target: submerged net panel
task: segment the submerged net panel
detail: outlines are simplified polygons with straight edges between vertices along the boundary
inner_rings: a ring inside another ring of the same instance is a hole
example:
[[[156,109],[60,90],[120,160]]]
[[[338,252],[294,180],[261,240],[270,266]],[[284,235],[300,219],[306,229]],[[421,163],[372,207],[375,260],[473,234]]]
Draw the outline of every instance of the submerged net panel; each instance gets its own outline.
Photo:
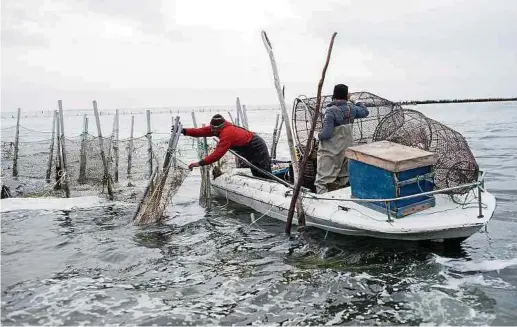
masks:
[[[161,221],[165,216],[167,206],[171,198],[177,191],[187,176],[189,175],[190,171],[184,164],[180,163],[170,168],[166,168],[163,172],[158,173],[162,168],[158,168],[155,172],[147,188],[134,218],[134,223],[137,225],[142,225]]]
[[[374,133],[378,125],[386,115],[397,109],[401,109],[400,105],[368,92],[356,92],[350,94],[350,100],[362,102],[368,109],[369,113],[368,117],[361,119],[356,119],[353,124],[353,129],[354,145],[372,142]],[[294,101],[293,108],[293,126],[294,130],[296,147],[298,155],[301,159],[305,153],[305,147],[311,126],[316,107],[316,98],[299,97]],[[312,152],[307,164],[304,176],[303,186],[314,190],[314,181],[316,176],[317,164],[317,145]],[[317,123],[315,129],[315,133],[319,133],[322,128],[322,120],[323,116],[320,108]],[[322,108],[332,101],[332,95],[322,96]]]
[[[434,167],[435,169],[435,183],[437,189],[443,189],[458,186],[476,181],[478,176],[479,168],[465,138],[458,132],[434,120],[427,117],[418,111],[406,109],[400,109],[392,112],[383,118],[377,127],[373,137],[374,141],[386,140],[404,145],[418,148],[435,153],[437,157],[437,162]],[[452,194],[462,194],[468,191],[468,187],[446,192]]]
[[[165,211],[173,194],[174,195],[190,172],[186,165],[178,159],[177,147],[179,142],[181,127],[178,116],[175,123],[174,130],[167,144],[167,149],[164,155],[162,163],[155,168],[142,198],[137,209],[134,219],[134,223],[138,225],[147,224],[154,222],[160,222],[165,216]]]

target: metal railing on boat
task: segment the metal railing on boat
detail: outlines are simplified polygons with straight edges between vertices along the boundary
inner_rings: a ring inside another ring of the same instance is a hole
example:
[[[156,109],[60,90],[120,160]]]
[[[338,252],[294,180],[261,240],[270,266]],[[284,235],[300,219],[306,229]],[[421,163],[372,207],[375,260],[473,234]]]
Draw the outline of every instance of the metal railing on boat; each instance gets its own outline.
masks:
[[[480,174],[476,182],[469,183],[447,188],[431,191],[410,195],[393,198],[375,199],[366,199],[352,198],[348,199],[338,198],[331,197],[333,198],[323,197],[305,192],[303,193],[302,197],[315,200],[335,201],[352,202],[368,202],[370,203],[383,202],[386,204],[388,219],[388,221],[392,222],[390,208],[390,203],[394,201],[409,199],[418,197],[422,196],[438,194],[445,193],[455,190],[467,188],[473,189],[477,187],[478,191],[478,203],[479,213],[478,218],[483,218],[482,205],[482,198],[481,193],[485,191],[484,188],[484,184],[485,172],[480,170]],[[289,195],[289,191],[286,192],[286,196]]]

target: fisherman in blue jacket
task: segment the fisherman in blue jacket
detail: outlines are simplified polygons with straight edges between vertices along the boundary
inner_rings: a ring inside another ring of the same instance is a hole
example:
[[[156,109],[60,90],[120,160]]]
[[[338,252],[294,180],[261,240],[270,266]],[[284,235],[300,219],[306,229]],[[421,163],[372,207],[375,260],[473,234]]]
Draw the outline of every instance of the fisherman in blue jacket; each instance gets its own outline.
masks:
[[[348,184],[349,179],[348,168],[348,161],[345,155],[345,149],[352,145],[353,141],[353,123],[355,119],[368,117],[369,111],[361,102],[354,103],[349,100],[348,85],[340,84],[334,86],[332,101],[323,110],[323,120],[321,133],[315,134],[315,138],[319,143],[317,155],[317,172],[315,182],[316,190],[318,194],[324,193],[344,187]]]

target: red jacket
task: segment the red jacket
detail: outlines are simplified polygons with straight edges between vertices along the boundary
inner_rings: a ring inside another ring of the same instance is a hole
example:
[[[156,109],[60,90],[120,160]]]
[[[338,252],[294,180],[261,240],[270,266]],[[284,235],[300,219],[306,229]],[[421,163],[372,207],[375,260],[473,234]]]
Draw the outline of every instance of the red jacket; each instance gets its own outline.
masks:
[[[214,151],[202,160],[202,165],[208,165],[217,161],[223,157],[230,148],[244,146],[249,144],[254,134],[246,129],[235,126],[229,122],[225,122],[224,127],[219,131],[219,135],[212,133],[211,126],[207,126],[200,128],[187,128],[185,135],[195,137],[204,137],[217,136],[219,137],[219,141]]]

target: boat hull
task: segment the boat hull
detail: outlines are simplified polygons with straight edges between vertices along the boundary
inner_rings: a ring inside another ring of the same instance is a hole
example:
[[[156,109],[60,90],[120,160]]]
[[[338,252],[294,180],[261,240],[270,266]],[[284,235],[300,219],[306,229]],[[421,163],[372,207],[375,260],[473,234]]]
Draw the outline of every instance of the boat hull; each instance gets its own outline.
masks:
[[[363,236],[386,239],[418,241],[442,241],[454,239],[466,239],[484,227],[491,218],[495,209],[496,202],[494,197],[486,191],[482,193],[483,205],[483,217],[479,217],[479,209],[475,191],[471,191],[474,200],[465,205],[456,204],[445,195],[437,195],[437,202],[436,206],[406,217],[389,221],[387,215],[376,211],[352,201],[350,189],[346,188],[320,196],[314,195],[304,198],[303,204],[306,215],[306,225],[344,235]],[[250,176],[247,169],[236,169],[219,177],[211,182],[214,195],[218,196],[251,208],[263,214],[284,222],[287,220],[288,209],[292,198],[287,187],[274,182],[257,179]],[[292,223],[297,224],[296,217]]]

